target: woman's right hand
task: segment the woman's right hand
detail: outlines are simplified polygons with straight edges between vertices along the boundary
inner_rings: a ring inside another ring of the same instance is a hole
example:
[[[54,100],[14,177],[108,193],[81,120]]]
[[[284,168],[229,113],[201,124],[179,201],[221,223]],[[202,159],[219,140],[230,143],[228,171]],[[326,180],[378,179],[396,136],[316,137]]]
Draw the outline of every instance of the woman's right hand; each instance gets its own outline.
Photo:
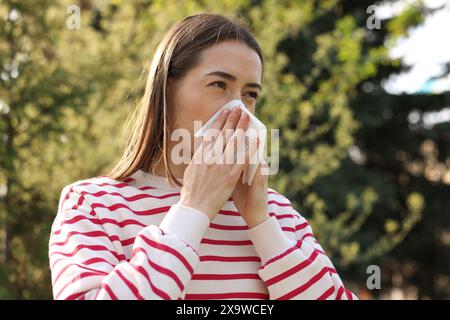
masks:
[[[230,197],[233,190],[240,177],[245,165],[252,154],[256,151],[258,143],[251,142],[244,145],[250,147],[245,149],[245,153],[242,149],[235,150],[237,146],[242,147],[238,140],[243,138],[238,136],[247,130],[249,121],[249,116],[239,108],[234,108],[232,111],[226,110],[221,114],[211,128],[218,130],[208,130],[208,138],[203,137],[201,144],[194,154],[184,173],[183,182],[179,204],[187,206],[196,209],[204,213],[212,220]],[[227,153],[230,157],[230,153],[237,156],[237,161],[227,161]],[[219,154],[214,152],[219,150]]]

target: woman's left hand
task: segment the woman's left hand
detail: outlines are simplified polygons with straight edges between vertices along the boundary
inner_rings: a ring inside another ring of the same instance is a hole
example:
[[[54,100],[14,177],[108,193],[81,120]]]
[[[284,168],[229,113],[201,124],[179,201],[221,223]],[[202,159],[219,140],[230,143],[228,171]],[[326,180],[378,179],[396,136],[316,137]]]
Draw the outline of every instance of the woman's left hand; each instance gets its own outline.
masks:
[[[246,222],[249,228],[253,228],[263,222],[270,217],[268,211],[267,203],[268,181],[268,174],[261,174],[261,170],[265,167],[265,171],[268,172],[268,167],[264,159],[259,165],[256,171],[255,176],[251,184],[242,183],[242,174],[232,194],[232,197],[235,205]]]

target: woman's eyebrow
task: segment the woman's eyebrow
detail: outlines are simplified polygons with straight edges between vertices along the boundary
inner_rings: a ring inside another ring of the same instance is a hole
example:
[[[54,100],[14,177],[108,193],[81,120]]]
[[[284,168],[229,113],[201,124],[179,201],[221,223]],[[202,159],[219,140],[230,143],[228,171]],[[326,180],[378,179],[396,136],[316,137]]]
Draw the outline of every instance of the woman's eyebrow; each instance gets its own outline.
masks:
[[[218,76],[226,79],[232,81],[236,81],[236,77],[235,76],[223,71],[215,71],[205,74],[205,76]],[[247,87],[257,88],[262,91],[262,88],[260,84],[256,83],[248,83],[244,85]]]

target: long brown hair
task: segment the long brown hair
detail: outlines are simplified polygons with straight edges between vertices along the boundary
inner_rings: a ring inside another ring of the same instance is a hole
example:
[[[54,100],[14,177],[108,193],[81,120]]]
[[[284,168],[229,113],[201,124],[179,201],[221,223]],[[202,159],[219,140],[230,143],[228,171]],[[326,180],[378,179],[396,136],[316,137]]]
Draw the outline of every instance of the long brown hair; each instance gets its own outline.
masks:
[[[216,14],[203,13],[189,16],[178,22],[168,31],[159,44],[151,63],[148,76],[144,95],[141,103],[130,115],[125,124],[126,141],[125,150],[120,160],[106,176],[116,180],[122,180],[128,177],[140,169],[146,172],[154,172],[154,168],[162,155],[165,166],[165,174],[171,184],[181,185],[169,168],[168,157],[168,140],[170,136],[170,122],[166,99],[166,90],[168,78],[180,79],[199,62],[201,51],[219,42],[227,40],[236,40],[241,41],[257,52],[263,65],[262,50],[247,27],[240,18],[234,16],[230,18]]]

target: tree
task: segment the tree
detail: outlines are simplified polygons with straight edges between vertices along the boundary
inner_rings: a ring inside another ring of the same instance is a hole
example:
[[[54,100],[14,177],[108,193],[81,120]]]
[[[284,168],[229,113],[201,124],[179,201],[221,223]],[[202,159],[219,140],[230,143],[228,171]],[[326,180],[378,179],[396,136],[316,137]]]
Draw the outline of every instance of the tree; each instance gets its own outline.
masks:
[[[366,26],[367,19],[366,10],[373,2],[367,1],[345,1],[316,19],[295,38],[288,39],[282,48],[289,56],[290,68],[300,80],[308,81],[313,69],[323,66],[313,84],[306,91],[306,106],[313,100],[307,95],[319,93],[322,87],[333,87],[327,94],[330,99],[328,106],[329,118],[318,117],[317,122],[309,122],[304,128],[327,126],[335,108],[343,101],[357,126],[348,145],[348,151],[328,173],[320,174],[307,188],[297,187],[299,203],[306,213],[311,212],[316,227],[325,239],[326,246],[340,266],[345,266],[349,276],[360,282],[367,277],[366,268],[369,264],[381,265],[385,275],[383,287],[397,286],[416,293],[418,297],[442,298],[449,296],[448,286],[443,285],[449,278],[448,272],[450,264],[447,235],[449,226],[449,217],[443,213],[448,204],[445,195],[449,191],[448,168],[448,121],[427,129],[423,122],[427,112],[438,111],[449,105],[449,93],[434,95],[389,95],[382,87],[383,81],[391,75],[407,69],[400,61],[389,59],[384,43],[394,43],[399,36],[405,35],[409,27],[420,23],[428,11],[419,3],[413,4],[396,17],[382,23],[382,29],[369,30]],[[305,179],[305,173],[293,176],[291,170],[295,165],[283,176],[286,192],[295,192],[297,178]],[[329,130],[313,142],[314,147],[321,141],[337,147],[339,130]],[[318,169],[317,163],[333,163],[331,157],[307,157],[301,161]],[[300,149],[297,144],[288,149],[289,155]],[[319,59],[313,60],[317,52],[327,52]],[[420,115],[415,124],[410,119],[415,113]],[[292,140],[301,142],[303,138],[297,138],[293,133]],[[285,118],[296,119],[295,114]],[[304,113],[308,108],[300,107]],[[299,131],[294,124],[294,132]]]
[[[177,21],[189,15],[206,11],[242,17],[254,33],[263,50],[265,58],[263,94],[257,105],[257,113],[271,128],[280,129],[280,171],[270,178],[270,186],[287,196],[298,210],[309,219],[321,243],[345,277],[365,286],[366,268],[369,263],[396,265],[412,247],[402,242],[406,236],[421,242],[438,222],[444,229],[445,218],[436,214],[447,205],[443,195],[448,189],[443,184],[431,185],[427,177],[410,169],[425,159],[418,149],[427,140],[439,150],[439,160],[443,161],[449,153],[445,125],[428,130],[411,130],[407,120],[410,110],[433,110],[448,102],[446,95],[440,97],[392,96],[382,90],[380,82],[389,75],[402,69],[400,63],[388,57],[384,39],[405,34],[408,26],[420,23],[423,7],[414,6],[389,22],[380,30],[369,31],[366,27],[368,1],[247,1],[147,1],[143,0],[99,2],[80,0],[80,29],[69,29],[77,14],[69,0],[49,1],[40,0],[28,5],[25,1],[5,1],[0,6],[0,14],[9,18],[0,21],[0,64],[2,71],[0,94],[0,131],[4,141],[0,148],[0,199],[4,242],[4,263],[0,267],[0,298],[51,298],[47,251],[48,238],[62,187],[77,180],[104,174],[121,155],[122,147],[119,133],[129,111],[142,98],[146,69],[156,47],[166,31]],[[427,295],[442,296],[446,294],[421,285]],[[428,263],[423,256],[411,255],[414,262],[424,266]],[[432,213],[435,219],[417,224],[422,215]],[[422,225],[427,231],[422,234],[411,234]],[[382,115],[391,114],[387,121]]]
[[[32,3],[24,1],[5,1],[0,6],[0,14],[7,19],[0,20],[0,65],[2,69],[0,82],[1,104],[0,123],[2,142],[0,151],[1,167],[0,184],[3,191],[0,200],[2,246],[0,276],[2,283],[0,297],[49,297],[50,289],[48,266],[48,240],[51,222],[55,214],[55,207],[63,185],[102,169],[109,163],[115,149],[111,140],[114,136],[113,123],[116,119],[112,107],[118,105],[123,95],[116,95],[114,91],[120,84],[119,80],[124,79],[118,65],[126,66],[127,60],[122,58],[121,48],[93,28],[84,26],[83,31],[67,29],[66,24],[66,11],[67,3],[41,0]],[[83,20],[83,26],[91,18],[87,15]],[[88,152],[93,149],[98,152]]]

